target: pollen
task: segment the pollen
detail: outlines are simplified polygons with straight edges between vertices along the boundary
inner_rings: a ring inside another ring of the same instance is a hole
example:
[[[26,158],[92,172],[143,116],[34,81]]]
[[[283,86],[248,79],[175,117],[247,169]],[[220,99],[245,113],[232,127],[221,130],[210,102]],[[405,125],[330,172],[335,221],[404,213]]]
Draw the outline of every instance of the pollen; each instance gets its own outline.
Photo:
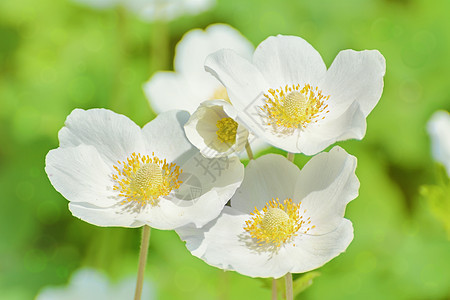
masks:
[[[178,188],[182,182],[178,178],[183,171],[173,163],[168,164],[165,159],[161,160],[152,153],[152,156],[133,153],[124,161],[118,161],[118,166],[113,166],[116,171],[112,176],[114,182],[113,190],[118,191],[120,197],[126,198],[120,204],[132,203],[140,205],[141,207],[147,204],[156,205],[160,197],[169,195],[171,191]]]
[[[315,226],[311,226],[310,218],[304,219],[303,214],[307,212],[300,209],[301,203],[297,204],[293,203],[292,199],[288,198],[282,202],[277,198],[266,203],[265,207],[261,211],[256,208],[251,214],[251,218],[245,222],[244,230],[248,232],[252,238],[257,240],[258,245],[267,245],[279,247],[284,244],[290,241],[300,233],[305,234]]]
[[[298,83],[297,85],[287,85],[283,88],[271,89],[264,95],[265,99],[265,104],[260,108],[267,119],[267,124],[283,130],[291,130],[299,128],[305,128],[308,124],[317,122],[325,118],[325,114],[329,112],[326,102],[331,97],[328,95],[324,95],[321,90],[308,84],[301,87]]]
[[[231,145],[235,143],[236,141],[236,136],[238,125],[238,123],[231,118],[229,117],[224,117],[217,121],[216,126],[217,126],[217,130],[216,132],[218,140],[222,143],[225,143]]]

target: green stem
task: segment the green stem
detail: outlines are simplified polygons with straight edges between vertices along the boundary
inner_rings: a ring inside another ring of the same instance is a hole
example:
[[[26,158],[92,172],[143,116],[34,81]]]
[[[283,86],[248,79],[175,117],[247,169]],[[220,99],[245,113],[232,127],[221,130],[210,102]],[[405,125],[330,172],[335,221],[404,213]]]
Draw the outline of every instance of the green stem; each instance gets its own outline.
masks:
[[[248,141],[248,139],[245,146],[245,147],[249,160],[253,160],[254,158],[252,150],[250,145]]]
[[[286,294],[286,300],[293,300],[293,282],[292,275],[291,273],[287,273],[285,276],[285,280]]]
[[[277,291],[277,281],[274,277],[272,280],[272,298],[270,299],[275,300],[277,300],[278,299],[277,294],[278,294]]]
[[[295,154],[293,153],[288,152],[287,154],[287,158],[290,162],[294,162],[294,160]]]
[[[135,292],[134,300],[140,300],[142,292],[144,275],[147,258],[150,236],[150,230],[151,228],[147,225],[143,225],[141,245],[139,259],[138,273]]]

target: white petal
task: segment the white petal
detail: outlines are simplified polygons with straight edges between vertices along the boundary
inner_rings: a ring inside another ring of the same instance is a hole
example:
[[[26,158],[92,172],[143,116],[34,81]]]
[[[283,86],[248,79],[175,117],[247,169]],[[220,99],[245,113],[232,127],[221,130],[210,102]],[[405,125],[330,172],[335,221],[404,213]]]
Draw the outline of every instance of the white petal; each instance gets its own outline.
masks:
[[[335,230],[326,234],[320,235],[301,235],[293,242],[294,246],[291,244],[285,248],[285,256],[283,257],[279,256],[280,263],[287,260],[291,262],[291,267],[286,271],[293,273],[301,273],[313,270],[323,265],[346,250],[348,246],[353,239],[353,227],[351,222],[346,219],[341,219]]]
[[[67,199],[72,202],[87,202],[100,207],[107,207],[118,203],[112,190],[113,183],[110,178],[112,171],[112,166],[108,166],[93,146],[80,145],[79,147],[59,148],[52,150],[47,154],[45,170],[53,186],[59,192]]]
[[[198,151],[196,155],[181,165],[183,170],[182,177],[183,183],[177,191],[164,199],[163,198],[157,206],[147,206],[144,211],[137,219],[145,222],[152,227],[160,229],[173,229],[190,223],[200,227],[217,217],[222,210],[224,206],[232,196],[240,185],[244,175],[244,167],[238,158],[208,159],[204,158]]]
[[[450,114],[446,111],[436,111],[432,116],[429,121],[427,125],[427,129],[429,134],[431,138],[432,148],[432,154],[434,159],[439,162],[443,164],[446,168],[448,176],[450,177]]]
[[[315,228],[310,230],[308,234],[324,234],[334,230],[341,221],[344,215],[346,204],[358,196],[359,182],[355,174],[357,162],[355,157],[348,154],[341,148],[336,146],[328,153],[321,153],[313,157],[304,167],[301,172],[295,187],[295,202],[302,202],[301,209],[306,209],[306,213],[303,214],[304,218],[310,217],[312,222],[311,225],[315,225]]]
[[[383,88],[383,79],[386,67],[384,57],[376,50],[355,51],[353,50],[344,50],[339,53],[326,73],[326,77],[321,87],[324,93],[332,96],[329,101],[347,107],[354,102],[358,102],[364,115],[367,116],[378,102],[381,96]]]
[[[314,155],[336,142],[354,138],[355,139],[361,139],[364,137],[366,130],[366,119],[357,102],[354,102],[344,113],[336,118],[331,120],[325,117],[325,119],[315,124],[310,124],[309,126],[299,133],[297,151],[290,151],[293,152],[300,152],[306,155]]]
[[[255,66],[231,50],[225,49],[214,53],[207,58],[205,62],[205,69],[219,79],[226,88],[231,102],[238,113],[237,121],[247,127],[246,128],[257,136],[264,137],[266,129],[264,125],[264,121],[260,116],[260,110],[259,106],[263,105],[263,94],[269,87],[265,80]]]
[[[197,96],[196,91],[191,90],[189,84],[183,76],[173,72],[157,72],[144,84],[143,89],[147,98],[148,99],[153,110],[158,113],[170,110],[177,109],[186,110],[190,112],[193,112],[200,102],[203,100]],[[215,84],[219,86],[219,83]]]
[[[212,79],[212,77],[206,73],[203,67],[205,60],[208,55],[221,49],[231,49],[243,56],[250,59],[254,48],[248,40],[235,29],[228,25],[224,24],[215,24],[207,27],[205,30],[197,29],[192,30],[186,33],[177,45],[176,50],[176,54],[174,62],[175,71],[194,76],[199,76],[196,74],[202,74]]]
[[[270,84],[272,88],[278,88],[293,84],[298,84],[302,85],[308,83],[314,83],[318,81],[325,75],[326,67],[319,53],[307,42],[300,37],[292,36],[285,36],[279,35],[277,37],[272,36],[263,41],[256,49],[253,58],[253,62],[265,77],[266,81]]]
[[[186,111],[176,110],[169,111],[159,114],[156,118],[144,126],[142,130],[143,135],[145,138],[146,146],[149,152],[154,152],[156,156],[162,159],[166,158],[168,162],[172,162],[193,148],[186,137],[183,127],[190,115]]]
[[[136,214],[132,213],[125,209],[125,207],[120,205],[120,204],[113,207],[105,208],[98,207],[91,205],[87,203],[75,203],[71,202],[69,205],[69,209],[73,215],[84,221],[97,226],[108,227],[114,226],[119,227],[128,227],[133,228],[142,226],[146,223],[136,220]]]
[[[95,147],[100,155],[108,160],[111,164],[115,164],[119,160],[124,159],[134,152],[141,152],[144,148],[144,144],[139,126],[125,116],[113,112],[105,109],[92,109],[88,110],[74,109],[66,119],[65,126],[59,132],[60,147],[72,147],[80,145],[91,145]]]
[[[239,211],[247,213],[253,212],[255,208],[261,209],[273,198],[279,198],[280,202],[288,198],[293,198],[294,194],[295,185],[297,181],[300,171],[296,165],[288,161],[287,158],[276,154],[267,154],[249,162],[245,170],[245,176],[241,186],[231,200],[231,206]]]

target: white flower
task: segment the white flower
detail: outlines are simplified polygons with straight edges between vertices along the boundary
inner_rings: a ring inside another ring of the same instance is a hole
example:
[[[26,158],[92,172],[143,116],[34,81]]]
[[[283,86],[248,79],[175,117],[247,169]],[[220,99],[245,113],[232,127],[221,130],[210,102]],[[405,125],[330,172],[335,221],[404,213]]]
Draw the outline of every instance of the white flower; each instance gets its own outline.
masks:
[[[124,0],[123,5],[140,17],[144,21],[167,20],[167,21],[175,19],[183,15],[195,15],[212,8],[215,4],[217,0]]]
[[[233,270],[250,277],[280,277],[289,272],[294,273],[306,272],[321,266],[345,250],[354,237],[352,223],[343,217],[347,203],[358,196],[359,182],[355,174],[356,158],[348,154],[341,147],[335,147],[328,153],[321,153],[311,159],[301,171],[284,157],[274,154],[265,155],[249,163],[241,186],[231,200],[231,207],[226,206],[220,216],[199,230],[188,226],[177,229],[179,235],[193,255],[200,258],[209,264],[227,270]]]
[[[246,129],[229,116],[235,116],[235,111],[231,104],[223,100],[209,100],[202,103],[197,110],[193,113],[188,121],[185,125],[185,129],[186,135],[190,142],[199,149],[202,155],[210,158],[227,156],[233,153],[238,153],[242,151],[247,142],[249,134]]]
[[[224,160],[204,158],[186,139],[183,126],[190,115],[184,111],[171,111],[161,114],[141,129],[128,118],[105,109],[93,109],[87,111],[76,109],[69,116],[59,134],[60,147],[49,152],[47,156],[45,169],[52,184],[69,202],[69,208],[74,215],[87,222],[100,226],[138,227],[145,224],[158,229],[172,229],[190,223],[201,226],[217,216],[240,184],[243,177],[243,166],[237,158],[231,158]]]
[[[279,35],[267,39],[260,44],[255,51],[251,62],[231,50],[225,49],[210,55],[205,62],[205,68],[221,81],[226,88],[231,102],[239,113],[237,120],[245,125],[251,132],[275,146],[290,152],[311,155],[316,154],[335,142],[352,138],[361,139],[365,134],[367,116],[377,103],[382,93],[385,70],[385,59],[377,50],[356,51],[346,50],[340,52],[328,70],[319,54],[313,47],[300,37]]]
[[[130,299],[134,293],[135,286],[136,282],[135,278],[128,278],[121,281],[117,284],[111,284],[105,275],[93,269],[81,269],[72,274],[68,287],[46,287],[41,290],[35,300],[117,300]],[[142,299],[156,299],[149,283],[146,281],[143,286]]]
[[[239,32],[230,26],[223,24],[215,24],[209,26],[205,30],[197,29],[192,30],[186,33],[176,47],[176,52],[174,60],[174,72],[165,71],[155,73],[144,86],[145,93],[154,111],[158,113],[172,109],[182,109],[193,113],[202,101],[213,99],[228,99],[226,91],[219,81],[204,70],[204,61],[208,55],[220,49],[225,48],[232,49],[245,57],[251,57],[254,48],[249,41],[244,38]]]
[[[432,148],[432,152],[433,158],[437,161],[441,163],[445,166],[447,174],[450,178],[450,114],[446,111],[436,111],[432,116],[429,121],[427,125],[428,132],[431,138]]]

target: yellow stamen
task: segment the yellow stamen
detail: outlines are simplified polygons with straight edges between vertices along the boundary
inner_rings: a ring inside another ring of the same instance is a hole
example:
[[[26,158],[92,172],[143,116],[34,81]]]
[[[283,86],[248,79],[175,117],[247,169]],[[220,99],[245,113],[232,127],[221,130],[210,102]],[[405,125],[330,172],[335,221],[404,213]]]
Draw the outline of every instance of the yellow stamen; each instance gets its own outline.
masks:
[[[178,188],[182,182],[178,178],[182,171],[179,167],[172,163],[168,164],[166,160],[162,160],[152,154],[152,156],[132,153],[132,155],[124,161],[118,161],[118,166],[113,166],[117,173],[112,175],[115,182],[113,190],[118,191],[120,196],[126,198],[122,202],[122,204],[133,202],[143,206],[147,204],[155,205],[158,201],[159,197],[168,195],[173,190]]]
[[[283,244],[289,241],[300,232],[304,234],[316,226],[309,226],[307,229],[301,227],[304,225],[310,225],[310,217],[303,221],[303,217],[300,213],[300,209],[301,203],[295,204],[290,198],[286,199],[281,203],[278,198],[270,200],[260,212],[257,208],[251,213],[251,219],[245,222],[246,224],[244,228],[245,231],[249,232],[251,237],[257,240],[258,245],[271,244],[269,245],[279,247]]]
[[[230,145],[234,144],[236,140],[236,136],[238,125],[238,123],[233,120],[234,119],[227,117],[225,117],[219,120],[218,120],[216,124],[217,128],[218,128],[216,132],[218,139],[221,143],[225,143]]]
[[[314,88],[308,84],[304,85],[301,89],[300,84],[288,86],[287,84],[284,88],[275,89],[269,89],[267,94],[264,94],[265,98],[265,103],[261,108],[262,112],[267,118],[267,124],[284,129],[291,130],[298,128],[304,128],[310,123],[314,123],[326,117],[321,113],[328,113],[326,101],[331,97],[328,95],[323,95],[321,90],[316,87]]]

